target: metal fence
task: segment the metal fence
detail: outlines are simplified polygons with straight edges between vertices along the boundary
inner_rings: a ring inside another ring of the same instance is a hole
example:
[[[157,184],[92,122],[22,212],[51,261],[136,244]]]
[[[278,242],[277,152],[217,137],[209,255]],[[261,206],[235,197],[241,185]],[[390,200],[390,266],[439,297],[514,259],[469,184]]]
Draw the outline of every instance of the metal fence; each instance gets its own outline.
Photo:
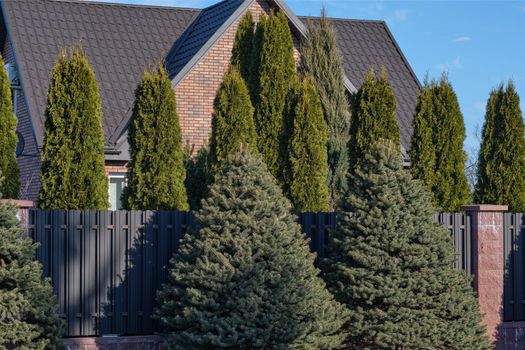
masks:
[[[504,289],[504,321],[525,321],[525,244],[525,214],[521,213],[504,213],[504,250],[505,266]]]
[[[60,314],[67,322],[66,335],[70,337],[111,334],[128,335],[151,334],[158,327],[150,317],[155,306],[155,294],[167,277],[166,267],[180,240],[187,230],[195,227],[193,213],[165,211],[51,211],[34,209],[29,212],[29,236],[41,244],[36,254],[43,267],[45,276],[50,277],[58,300]],[[458,254],[457,268],[461,268],[470,273],[470,226],[468,216],[462,213],[456,214],[435,214],[434,220],[443,224],[451,232]],[[335,213],[309,213],[300,215],[299,220],[305,234],[311,238],[311,249],[323,257],[330,229],[335,227],[336,217]]]

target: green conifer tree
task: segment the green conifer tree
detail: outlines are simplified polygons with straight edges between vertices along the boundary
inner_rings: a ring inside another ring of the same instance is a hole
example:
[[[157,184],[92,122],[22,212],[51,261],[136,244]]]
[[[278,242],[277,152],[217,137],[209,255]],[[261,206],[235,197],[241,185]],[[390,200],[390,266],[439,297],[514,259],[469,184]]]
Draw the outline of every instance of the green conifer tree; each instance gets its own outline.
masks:
[[[209,164],[209,151],[207,147],[201,147],[195,156],[191,158],[192,151],[187,149],[185,158],[186,180],[186,188],[188,199],[189,208],[194,211],[200,209],[201,202],[208,194],[208,187],[211,181],[211,172]]]
[[[328,137],[328,130],[318,93],[310,78],[305,78],[299,87],[297,94],[297,102],[295,106],[292,137],[290,143],[290,153],[291,175],[290,191],[292,202],[296,210],[303,212],[329,212],[329,189],[326,181],[328,173],[327,147]]]
[[[236,154],[242,145],[254,152],[258,151],[256,143],[257,137],[253,117],[254,110],[252,106],[248,89],[240,73],[236,67],[232,66],[226,75],[217,93],[214,103],[214,113],[212,123],[212,130],[210,142],[210,163],[212,174],[217,174],[224,163],[229,157]]]
[[[307,21],[307,35],[301,44],[301,69],[303,73],[311,75],[314,83],[319,93],[324,115],[328,128],[328,162],[329,166],[328,181],[330,193],[330,209],[335,209],[340,198],[347,190],[348,156],[348,151],[350,116],[350,108],[344,84],[344,72],[341,53],[337,46],[335,32],[323,9],[319,25]]]
[[[470,199],[470,191],[466,175],[466,168],[467,155],[463,148],[463,144],[466,137],[465,128],[457,97],[446,75],[443,75],[439,81],[426,82],[417,101],[416,111],[413,123],[414,131],[411,144],[410,157],[412,164],[412,173],[414,177],[422,180],[426,186],[433,194],[434,203],[440,210],[449,211],[458,211],[462,205],[467,204]]]
[[[267,21],[267,16],[261,15],[255,29],[253,40],[252,55],[252,62],[250,66],[250,75],[247,79],[246,82],[249,89],[253,107],[255,108],[259,103],[260,85],[260,79],[261,73],[260,69],[261,65],[261,58],[262,48],[264,40],[264,34],[265,28]]]
[[[287,100],[292,89],[296,73],[292,37],[287,18],[283,11],[271,14],[262,26],[262,41],[259,68],[259,80],[256,89],[255,121],[258,138],[258,150],[262,155],[270,171],[284,187],[287,159],[288,141],[290,137],[289,129],[286,125],[287,120]]]
[[[128,132],[129,151],[131,160],[128,175],[128,185],[124,192],[124,202],[128,210],[153,210],[158,209],[185,210],[189,209],[185,184],[186,172],[184,167],[183,158],[182,134],[176,109],[176,97],[167,73],[162,66],[153,71],[145,72],[143,77],[135,92],[135,101],[132,118]]]
[[[313,350],[338,348],[343,340],[339,330],[347,318],[347,312],[327,291],[314,266],[315,255],[310,251],[288,201],[267,169],[260,156],[245,151],[231,158],[223,168],[215,184],[210,187],[210,196],[203,202],[203,206],[196,216],[200,229],[184,237],[178,252],[172,260],[169,281],[159,293],[157,316],[166,329],[169,349],[309,349]]]
[[[102,107],[96,78],[87,58],[81,49],[75,47],[70,54],[63,50],[53,70],[48,95],[41,174],[40,207],[48,209],[95,209],[104,210],[108,208],[108,183],[104,167],[104,132],[102,124]]]
[[[475,189],[474,199],[476,203],[508,205],[510,210],[517,212],[525,212],[525,128],[520,107],[520,100],[513,83],[509,82],[506,88],[502,84],[496,89],[491,92],[487,105],[485,120],[482,132],[482,141],[479,154],[478,169],[478,179]]]
[[[42,268],[40,263],[34,260],[37,245],[29,238],[25,237],[23,228],[16,216],[17,208],[4,204],[0,206],[0,349],[23,349],[54,350],[62,348],[61,336],[63,331],[63,322],[58,315],[58,309],[51,285],[48,280],[42,280]]]
[[[484,327],[480,324],[481,314],[468,278],[463,271],[454,270],[455,252],[451,238],[447,231],[432,219],[434,209],[431,204],[431,196],[420,181],[413,179],[410,173],[404,170],[402,157],[394,144],[380,142],[377,150],[360,162],[359,166],[351,177],[352,185],[344,205],[345,212],[338,215],[337,229],[332,232],[332,239],[329,244],[325,266],[325,277],[329,288],[337,300],[345,304],[352,312],[347,327],[350,349],[470,349],[490,349]]]
[[[0,171],[4,179],[0,182],[0,193],[2,193],[4,198],[18,198],[20,184],[19,179],[20,174],[16,159],[16,150],[18,139],[16,132],[17,123],[17,119],[14,113],[9,78],[6,69],[0,69]],[[0,67],[4,66],[3,58],[0,55]]]
[[[233,45],[231,61],[232,66],[236,67],[247,84],[251,78],[253,60],[255,25],[252,14],[249,10],[244,17],[240,21],[237,30],[235,40]]]
[[[380,73],[377,77],[373,66],[366,76],[363,84],[356,95],[350,126],[349,155],[350,170],[354,170],[357,165],[374,146],[380,140],[390,140],[399,146],[400,140],[400,133],[397,121],[396,112],[396,100],[391,87],[388,81],[386,69],[383,66]]]

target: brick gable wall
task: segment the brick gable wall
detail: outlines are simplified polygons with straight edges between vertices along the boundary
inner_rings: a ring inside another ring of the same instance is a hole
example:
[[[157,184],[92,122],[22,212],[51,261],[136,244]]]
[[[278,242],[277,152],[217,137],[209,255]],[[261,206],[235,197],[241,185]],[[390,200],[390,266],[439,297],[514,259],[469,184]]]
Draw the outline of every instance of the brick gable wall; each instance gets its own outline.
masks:
[[[37,200],[40,187],[40,177],[41,158],[40,153],[37,147],[36,141],[32,126],[24,93],[21,89],[13,91],[16,96],[16,113],[18,120],[17,131],[22,135],[24,142],[24,148],[22,154],[17,157],[18,165],[20,169],[20,199]],[[2,53],[5,63],[15,64],[14,52],[10,41],[6,40]]]
[[[184,142],[195,147],[195,152],[201,147],[207,145],[211,132],[211,124],[213,113],[213,104],[216,93],[228,68],[238,23],[238,21],[229,29],[209,51],[206,55],[182,81],[176,86],[175,90],[177,97],[177,106]],[[268,16],[271,9],[267,1],[257,0],[249,9],[254,16],[255,21],[258,21],[262,14]],[[297,62],[299,59],[299,39],[294,36],[294,55]]]

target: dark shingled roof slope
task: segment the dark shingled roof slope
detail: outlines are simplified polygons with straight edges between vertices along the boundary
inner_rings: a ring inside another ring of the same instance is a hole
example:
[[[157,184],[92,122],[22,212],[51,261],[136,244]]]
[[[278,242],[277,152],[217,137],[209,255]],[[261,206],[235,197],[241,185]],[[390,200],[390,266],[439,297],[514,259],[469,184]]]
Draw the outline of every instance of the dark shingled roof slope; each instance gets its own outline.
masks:
[[[131,113],[134,97],[134,90],[146,67],[162,62],[176,41],[199,13],[199,10],[189,9],[122,5],[70,1],[24,0],[22,1],[2,1],[1,5],[7,19],[8,32],[12,39],[16,57],[38,144],[42,145],[47,93],[51,71],[61,49],[81,43],[95,72],[100,88],[103,105],[104,125],[106,144],[111,147],[121,133],[122,121],[128,118]]]
[[[420,84],[417,78],[384,21],[375,21],[340,19],[330,19],[336,31],[338,46],[343,56],[345,72],[350,81],[359,89],[363,83],[365,75],[373,64],[378,69],[384,65],[388,71],[389,81],[392,86],[397,102],[397,112],[401,135],[401,143],[407,151],[410,147],[410,140],[412,133],[412,120],[420,88]],[[311,20],[318,21],[318,18],[302,17],[303,21]]]
[[[193,59],[197,59],[196,55],[217,31],[233,14],[246,0],[225,0],[202,10],[200,14],[180,39],[168,56],[166,60],[166,67],[171,78],[173,78]]]

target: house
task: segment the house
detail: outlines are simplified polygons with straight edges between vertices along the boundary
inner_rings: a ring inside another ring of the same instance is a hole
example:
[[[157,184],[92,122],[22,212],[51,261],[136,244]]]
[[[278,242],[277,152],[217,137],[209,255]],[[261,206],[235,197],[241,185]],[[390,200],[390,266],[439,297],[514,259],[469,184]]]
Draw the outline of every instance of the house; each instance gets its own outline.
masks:
[[[207,143],[210,134],[214,97],[228,66],[237,25],[242,16],[250,9],[256,20],[272,8],[282,9],[288,17],[293,32],[296,59],[301,39],[305,36],[305,21],[319,19],[296,16],[283,0],[225,0],[204,9],[173,8],[102,3],[68,0],[29,0],[17,1],[1,0],[0,45],[10,77],[16,115],[19,120],[18,127],[19,143],[17,157],[21,172],[21,198],[37,200],[39,188],[40,155],[43,145],[46,100],[51,71],[61,49],[81,43],[95,72],[99,84],[103,107],[103,123],[105,134],[106,171],[110,182],[110,196],[112,208],[118,208],[129,159],[126,130],[131,116],[135,89],[145,69],[165,61],[177,98],[179,118],[185,142],[198,148]],[[398,105],[397,114],[401,132],[401,143],[405,154],[409,147],[412,128],[412,119],[420,84],[384,21],[332,19],[337,35],[338,45],[344,57],[345,84],[350,94],[359,88],[371,65],[386,66]]]

